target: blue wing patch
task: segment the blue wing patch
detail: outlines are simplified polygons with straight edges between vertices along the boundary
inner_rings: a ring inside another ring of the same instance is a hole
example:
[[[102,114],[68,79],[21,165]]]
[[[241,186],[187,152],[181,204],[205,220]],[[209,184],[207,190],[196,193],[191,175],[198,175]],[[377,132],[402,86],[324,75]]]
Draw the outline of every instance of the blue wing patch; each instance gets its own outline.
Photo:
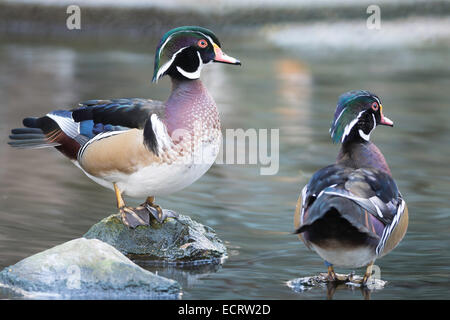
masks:
[[[90,139],[91,139],[95,136],[101,133],[115,131],[120,131],[129,130],[130,128],[122,126],[116,126],[109,124],[96,123],[95,124],[93,120],[85,120],[80,122],[80,134],[85,136]]]

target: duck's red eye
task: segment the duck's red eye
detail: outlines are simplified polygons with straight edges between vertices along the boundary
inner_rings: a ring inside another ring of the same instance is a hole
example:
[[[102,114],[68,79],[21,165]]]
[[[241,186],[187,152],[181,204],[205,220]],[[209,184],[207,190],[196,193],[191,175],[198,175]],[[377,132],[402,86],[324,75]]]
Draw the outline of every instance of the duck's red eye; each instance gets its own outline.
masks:
[[[371,106],[374,111],[378,111],[379,107],[379,106],[377,102],[372,103],[372,106]]]
[[[204,39],[200,40],[199,39],[198,43],[197,43],[200,48],[206,48],[208,45],[207,41]]]

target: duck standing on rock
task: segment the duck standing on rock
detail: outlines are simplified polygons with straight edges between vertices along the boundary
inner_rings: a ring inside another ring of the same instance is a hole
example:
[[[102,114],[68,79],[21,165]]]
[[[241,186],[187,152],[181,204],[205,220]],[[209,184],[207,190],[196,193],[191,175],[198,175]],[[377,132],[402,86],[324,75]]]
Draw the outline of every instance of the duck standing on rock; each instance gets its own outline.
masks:
[[[333,281],[339,280],[332,266],[351,267],[368,267],[362,281],[362,285],[366,285],[368,279],[371,275],[374,261],[390,252],[404,237],[408,224],[408,210],[406,204],[393,179],[389,168],[382,153],[368,138],[377,125],[393,126],[393,122],[383,115],[381,101],[377,96],[367,91],[349,91],[340,96],[330,131],[333,142],[342,144],[336,163],[317,171],[303,189],[297,203],[294,222],[296,231],[307,247],[317,252],[328,268],[328,280]]]
[[[158,45],[155,58],[153,82],[168,74],[172,81],[172,92],[166,102],[135,98],[104,100],[92,100],[80,103],[78,107],[70,110],[56,110],[38,118],[26,118],[22,121],[25,128],[12,129],[9,145],[19,148],[39,148],[54,147],[66,156],[90,178],[101,185],[114,190],[123,223],[133,228],[142,225],[148,225],[150,221],[150,212],[161,224],[168,216],[177,216],[173,211],[163,210],[154,203],[154,196],[171,194],[188,186],[198,179],[211,167],[219,151],[222,137],[217,106],[199,78],[203,66],[211,62],[218,62],[240,66],[240,61],[225,54],[221,49],[221,44],[212,31],[201,27],[186,26],[173,29],[165,34]],[[133,197],[147,197],[146,202],[136,208],[127,207],[122,198],[123,194]]]

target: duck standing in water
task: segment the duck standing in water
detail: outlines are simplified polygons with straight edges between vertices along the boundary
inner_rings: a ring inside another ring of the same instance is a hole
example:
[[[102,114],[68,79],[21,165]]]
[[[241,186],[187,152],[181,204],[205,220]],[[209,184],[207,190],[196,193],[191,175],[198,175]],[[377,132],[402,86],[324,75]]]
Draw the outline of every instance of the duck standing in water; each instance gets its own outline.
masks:
[[[153,82],[168,74],[172,81],[172,92],[166,102],[135,98],[128,99],[92,100],[80,103],[78,107],[70,110],[56,110],[38,118],[26,118],[22,121],[25,128],[12,129],[9,145],[19,148],[37,148],[54,147],[66,156],[90,178],[101,185],[114,190],[123,223],[133,228],[139,225],[148,225],[150,221],[150,214],[162,223],[166,217],[177,215],[169,210],[163,210],[154,203],[154,196],[165,195],[174,193],[188,186],[198,179],[211,167],[219,151],[222,137],[217,106],[200,80],[200,74],[204,65],[213,62],[240,65],[240,61],[225,54],[217,37],[210,30],[200,27],[186,26],[173,29],[165,34],[158,45],[155,58]],[[147,197],[146,202],[136,208],[127,207],[122,198],[123,194],[133,197]]]
[[[330,131],[333,142],[342,144],[336,163],[317,171],[303,189],[297,203],[294,222],[296,231],[307,247],[317,252],[328,268],[328,277],[330,281],[338,280],[332,266],[351,267],[367,267],[361,284],[365,285],[372,272],[372,265],[376,259],[389,253],[404,237],[408,224],[408,210],[406,204],[393,179],[389,168],[380,150],[369,140],[370,135],[377,125],[393,126],[393,122],[383,115],[381,101],[377,96],[367,91],[349,91],[340,96]]]

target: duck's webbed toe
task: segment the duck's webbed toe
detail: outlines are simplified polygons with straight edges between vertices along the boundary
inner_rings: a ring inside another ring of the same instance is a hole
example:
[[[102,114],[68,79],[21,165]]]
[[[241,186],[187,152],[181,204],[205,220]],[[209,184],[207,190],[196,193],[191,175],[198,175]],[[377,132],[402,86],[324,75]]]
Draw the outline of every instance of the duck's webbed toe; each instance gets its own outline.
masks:
[[[156,219],[157,222],[161,224],[168,218],[178,218],[178,214],[175,212],[171,210],[163,209],[158,205],[154,203],[155,199],[155,197],[150,195],[142,205],[141,203],[141,207],[145,207],[151,215],[152,218]]]
[[[179,214],[171,210],[166,209],[162,209],[159,205],[144,203],[146,204],[143,204],[150,214],[151,214],[152,218],[156,219],[157,222],[161,224],[168,218],[177,218]]]
[[[146,207],[142,206],[139,206],[135,208],[127,207],[122,207],[119,209],[121,214],[122,222],[129,227],[134,229],[136,227],[141,225],[148,226],[150,221],[150,217],[149,212]]]

